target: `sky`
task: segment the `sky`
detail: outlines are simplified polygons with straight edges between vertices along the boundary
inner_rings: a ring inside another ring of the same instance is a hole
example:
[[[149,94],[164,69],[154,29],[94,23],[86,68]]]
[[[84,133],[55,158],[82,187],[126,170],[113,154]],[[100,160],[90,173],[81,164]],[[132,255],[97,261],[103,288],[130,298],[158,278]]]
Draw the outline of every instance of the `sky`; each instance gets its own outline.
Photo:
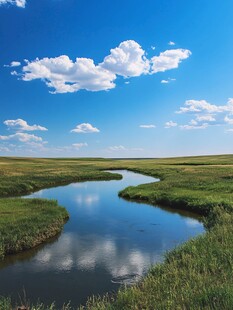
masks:
[[[61,157],[108,157],[112,158],[137,157],[166,157],[233,153],[233,0],[176,0],[126,0],[122,1],[92,0],[0,0],[0,156]]]

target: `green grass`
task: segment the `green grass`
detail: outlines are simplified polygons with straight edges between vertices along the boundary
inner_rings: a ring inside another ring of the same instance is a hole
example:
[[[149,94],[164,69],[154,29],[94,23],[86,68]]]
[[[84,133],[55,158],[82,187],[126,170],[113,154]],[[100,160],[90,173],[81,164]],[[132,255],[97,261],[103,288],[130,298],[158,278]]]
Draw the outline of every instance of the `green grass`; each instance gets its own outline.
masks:
[[[107,295],[101,298],[95,297],[91,298],[85,307],[87,309],[168,309],[233,309],[233,159],[233,155],[223,155],[221,156],[211,156],[159,159],[135,160],[74,159],[38,159],[4,158],[0,159],[0,196],[5,197],[32,191],[46,187],[69,183],[74,181],[97,180],[120,178],[117,174],[112,175],[102,171],[106,169],[126,169],[160,178],[161,182],[129,187],[123,190],[120,195],[128,199],[142,200],[152,204],[159,204],[195,212],[205,216],[207,231],[204,235],[191,240],[167,254],[165,262],[152,268],[147,277],[140,283],[130,288],[123,288],[114,295]],[[33,309],[45,310],[50,308],[41,305]],[[6,299],[1,299],[0,304],[6,301]],[[9,308],[0,307],[4,310]],[[8,304],[12,303],[8,299]]]
[[[0,259],[6,255],[15,253],[29,249],[56,235],[62,228],[64,223],[68,218],[68,214],[65,208],[59,207],[56,201],[41,199],[22,199],[18,198],[12,199],[8,199],[0,198]]]

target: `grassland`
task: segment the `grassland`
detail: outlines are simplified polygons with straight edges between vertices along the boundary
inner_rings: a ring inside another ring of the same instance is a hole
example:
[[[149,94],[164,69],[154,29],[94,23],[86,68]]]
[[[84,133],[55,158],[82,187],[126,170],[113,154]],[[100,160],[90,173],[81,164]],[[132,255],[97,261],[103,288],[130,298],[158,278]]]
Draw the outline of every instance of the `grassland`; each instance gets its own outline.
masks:
[[[14,253],[29,249],[39,244],[60,232],[64,223],[68,218],[68,214],[65,208],[59,207],[56,201],[41,199],[24,199],[16,198],[14,199],[0,199],[0,259],[5,257],[5,255]]]
[[[212,156],[160,159],[135,160],[73,159],[36,159],[2,158],[0,162],[0,196],[4,197],[26,193],[42,188],[77,181],[119,178],[117,174],[113,175],[102,171],[106,169],[127,169],[160,178],[161,182],[125,188],[119,195],[128,199],[137,199],[147,201],[152,204],[163,204],[175,208],[180,208],[196,212],[205,216],[207,231],[204,235],[190,241],[168,254],[164,263],[156,266],[149,272],[147,277],[140,283],[130,288],[122,288],[116,295],[107,295],[101,298],[92,297],[84,308],[89,309],[233,309],[233,158],[231,154],[221,156]],[[6,303],[1,309],[9,309],[10,301],[6,299],[1,299],[0,304]],[[50,309],[42,305],[34,309]]]

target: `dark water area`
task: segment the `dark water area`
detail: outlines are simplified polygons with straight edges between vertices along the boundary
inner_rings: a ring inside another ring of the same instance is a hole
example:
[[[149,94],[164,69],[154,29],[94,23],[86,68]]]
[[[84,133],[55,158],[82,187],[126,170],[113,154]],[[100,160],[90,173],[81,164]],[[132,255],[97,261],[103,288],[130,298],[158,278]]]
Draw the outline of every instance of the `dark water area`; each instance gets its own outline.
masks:
[[[126,171],[116,171],[124,176],[122,180],[75,183],[70,185],[42,190],[27,197],[33,197],[57,199],[60,205],[65,206],[70,215],[70,219],[65,225],[61,234],[36,248],[17,255],[8,256],[0,265],[0,295],[10,295],[15,299],[25,291],[27,298],[34,302],[39,299],[47,305],[55,300],[58,308],[65,302],[71,301],[71,305],[75,306],[85,303],[88,297],[93,295],[116,291],[121,284],[130,284],[141,278],[152,265],[163,260],[164,253],[169,250],[204,231],[203,225],[195,215],[148,205],[143,203],[131,202],[118,197],[118,192],[128,186],[133,186],[145,183],[156,182],[154,178]]]

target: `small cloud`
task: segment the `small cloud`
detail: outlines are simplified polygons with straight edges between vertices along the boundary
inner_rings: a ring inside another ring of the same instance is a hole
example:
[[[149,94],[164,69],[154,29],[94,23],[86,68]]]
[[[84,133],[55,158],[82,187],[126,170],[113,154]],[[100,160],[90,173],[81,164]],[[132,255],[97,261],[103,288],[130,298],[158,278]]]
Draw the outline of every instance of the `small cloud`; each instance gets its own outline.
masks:
[[[151,49],[154,50],[157,48],[155,46],[151,46]]]
[[[21,8],[25,8],[26,4],[26,0],[0,0],[0,6],[5,4],[9,4],[16,5],[16,6]]]
[[[156,128],[156,126],[152,124],[147,124],[149,125],[141,125],[138,127],[143,128],[148,128],[146,129],[152,128]]]
[[[72,144],[73,147],[78,150],[83,147],[87,147],[89,145],[86,143],[76,143]]]
[[[111,152],[124,151],[143,151],[143,149],[141,148],[127,148],[122,145],[118,145],[120,146],[112,146],[108,147],[108,149],[107,150]]]
[[[173,46],[177,43],[174,43],[176,42],[170,41],[169,40],[168,45]]]
[[[183,130],[190,130],[201,129],[205,129],[210,125],[207,123],[205,123],[201,125],[182,125],[179,127]]]
[[[175,126],[179,125],[177,123],[172,121],[169,121],[165,123],[165,128],[177,127]]]
[[[43,141],[42,138],[32,134],[24,133],[16,133],[16,134],[5,136],[0,136],[0,140],[4,141],[13,140],[25,143],[32,142],[32,141],[37,142],[41,142]]]
[[[72,129],[71,132],[80,133],[97,133],[101,131],[97,128],[92,126],[91,124],[87,123],[83,123],[78,125],[77,124],[76,128]]]
[[[8,120],[4,121],[4,123],[7,127],[8,125],[8,129],[13,129],[19,131],[47,131],[48,129],[39,125],[29,125],[25,120],[21,119],[17,119],[15,120]]]
[[[175,78],[168,78],[167,80],[163,79],[165,80],[161,80],[162,85],[163,84],[167,84],[173,81],[177,81],[176,80]]]
[[[112,146],[108,147],[108,150],[111,151],[126,151],[127,150],[124,146],[120,145],[118,146]]]
[[[224,121],[228,124],[233,125],[233,118],[230,118],[226,115],[224,119]]]
[[[213,122],[217,120],[211,115],[198,115],[196,118],[197,121],[200,122],[202,121]]]
[[[4,67],[16,67],[21,66],[21,62],[15,61],[13,61],[9,64],[11,65],[4,65]]]
[[[125,84],[130,84],[130,82],[128,81],[126,81]]]

